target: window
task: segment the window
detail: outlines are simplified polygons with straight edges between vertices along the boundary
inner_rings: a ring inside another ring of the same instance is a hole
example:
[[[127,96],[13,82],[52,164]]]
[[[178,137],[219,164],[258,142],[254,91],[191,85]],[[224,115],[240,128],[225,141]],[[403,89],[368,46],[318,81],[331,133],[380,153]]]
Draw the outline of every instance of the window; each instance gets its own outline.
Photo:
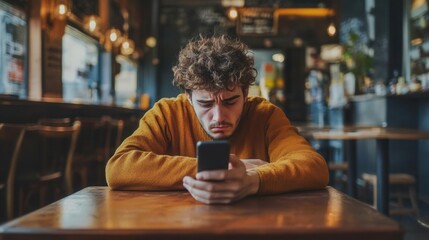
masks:
[[[16,95],[24,99],[27,95],[25,71],[26,49],[27,27],[26,17],[24,12],[20,11],[1,1],[0,2],[0,94]]]
[[[115,77],[116,102],[117,105],[125,107],[133,108],[136,100],[137,88],[137,64],[133,62],[129,59],[119,54],[116,58],[117,63],[120,64],[120,72]]]
[[[98,43],[91,38],[77,30],[67,25],[63,40],[62,71],[63,95],[63,100],[67,102],[94,103],[99,102],[100,98],[99,56],[99,52]]]

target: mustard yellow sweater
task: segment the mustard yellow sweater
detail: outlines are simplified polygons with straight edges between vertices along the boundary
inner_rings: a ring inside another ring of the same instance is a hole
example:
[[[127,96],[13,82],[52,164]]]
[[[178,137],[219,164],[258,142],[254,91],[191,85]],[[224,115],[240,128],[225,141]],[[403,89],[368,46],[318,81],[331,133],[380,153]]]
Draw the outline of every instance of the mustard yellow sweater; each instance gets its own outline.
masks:
[[[176,98],[162,99],[141,118],[139,125],[135,132],[122,143],[108,162],[106,168],[106,174],[107,182],[111,189],[134,190],[168,190],[183,189],[182,180],[184,176],[195,176],[197,163],[196,158],[196,142],[200,140],[210,141],[211,139],[200,125],[192,107],[184,94],[180,94]],[[328,170],[325,160],[298,133],[281,110],[269,102],[259,97],[247,97],[240,123],[236,130],[229,140],[231,144],[231,153],[235,154],[241,159],[260,159],[270,163],[257,168],[260,179],[259,193],[277,193],[296,190],[315,189],[326,187],[328,180]]]

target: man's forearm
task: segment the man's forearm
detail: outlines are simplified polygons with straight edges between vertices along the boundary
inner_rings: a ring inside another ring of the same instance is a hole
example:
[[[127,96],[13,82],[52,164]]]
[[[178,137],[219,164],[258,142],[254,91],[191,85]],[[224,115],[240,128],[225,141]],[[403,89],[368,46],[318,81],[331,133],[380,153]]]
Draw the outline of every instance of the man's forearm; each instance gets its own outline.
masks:
[[[183,189],[182,182],[182,178],[187,175],[195,176],[196,170],[196,162],[195,158],[175,156],[159,155],[150,152],[146,152],[135,150],[130,150],[120,153],[116,153],[109,161],[106,167],[106,179],[109,186],[114,190],[172,190]]]

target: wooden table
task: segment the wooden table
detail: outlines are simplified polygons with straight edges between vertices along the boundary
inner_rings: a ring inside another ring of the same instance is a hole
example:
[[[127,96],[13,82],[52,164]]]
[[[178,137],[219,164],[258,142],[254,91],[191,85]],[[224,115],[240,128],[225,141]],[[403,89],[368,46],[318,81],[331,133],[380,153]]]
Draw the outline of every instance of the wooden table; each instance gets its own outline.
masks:
[[[356,140],[369,139],[376,139],[376,174],[378,179],[377,184],[377,209],[386,215],[389,214],[389,205],[388,201],[389,197],[389,186],[388,182],[389,168],[389,157],[388,140],[410,140],[429,139],[429,133],[414,129],[389,128],[365,126],[348,126],[343,128],[317,127],[307,127],[303,126],[298,128],[298,129],[304,137],[324,140],[346,140],[349,144],[349,151],[347,159],[348,163],[348,184],[349,194],[356,198]]]
[[[381,240],[386,239],[402,239],[403,234],[398,223],[374,210],[370,207],[330,187],[323,190],[291,193],[266,196],[254,196],[229,205],[205,205],[194,200],[188,192],[153,192],[131,191],[111,191],[105,187],[89,187],[27,215],[0,226],[0,239],[6,240],[11,239],[77,239],[81,240],[92,239],[205,239],[235,239],[271,239],[349,239]]]

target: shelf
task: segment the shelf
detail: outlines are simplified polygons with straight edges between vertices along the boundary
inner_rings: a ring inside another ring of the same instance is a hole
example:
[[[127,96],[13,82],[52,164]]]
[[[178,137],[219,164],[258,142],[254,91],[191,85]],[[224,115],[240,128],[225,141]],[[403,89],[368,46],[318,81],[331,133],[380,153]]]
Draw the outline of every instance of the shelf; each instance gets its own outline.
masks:
[[[385,97],[392,98],[396,98],[413,99],[429,99],[429,90],[425,90],[423,91],[412,92],[410,93],[399,95],[388,95]]]

